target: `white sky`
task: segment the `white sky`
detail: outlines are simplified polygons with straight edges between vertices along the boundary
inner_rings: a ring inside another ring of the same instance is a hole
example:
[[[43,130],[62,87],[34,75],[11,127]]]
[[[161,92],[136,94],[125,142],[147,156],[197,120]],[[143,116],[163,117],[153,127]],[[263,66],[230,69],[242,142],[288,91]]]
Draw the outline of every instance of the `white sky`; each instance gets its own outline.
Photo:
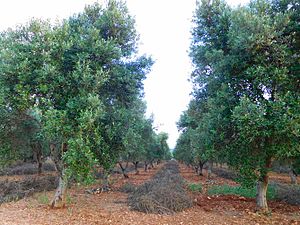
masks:
[[[155,61],[152,71],[145,82],[145,89],[148,112],[149,116],[152,112],[155,117],[155,125],[159,127],[158,131],[163,131],[169,133],[169,139],[168,143],[171,148],[175,146],[178,135],[176,124],[182,111],[185,110],[190,98],[191,86],[187,80],[191,72],[191,65],[188,53],[190,42],[191,19],[196,6],[196,0],[126,0],[130,13],[135,16],[136,20],[137,29],[140,35],[140,53],[145,53],[152,56]],[[92,4],[96,0],[2,0],[0,10],[0,31],[27,21],[32,17],[58,19],[67,17],[77,12],[81,12],[86,4]],[[243,4],[249,0],[226,0],[232,5]]]

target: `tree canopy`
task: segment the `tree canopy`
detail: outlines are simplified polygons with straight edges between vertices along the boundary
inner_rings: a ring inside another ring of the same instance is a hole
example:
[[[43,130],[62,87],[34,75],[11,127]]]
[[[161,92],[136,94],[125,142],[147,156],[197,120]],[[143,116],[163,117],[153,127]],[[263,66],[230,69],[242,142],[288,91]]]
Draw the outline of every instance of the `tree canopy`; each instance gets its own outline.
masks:
[[[13,145],[24,138],[32,144],[39,140],[42,145],[50,146],[50,154],[53,158],[60,175],[60,185],[51,205],[56,206],[65,200],[65,192],[70,178],[74,178],[80,182],[90,182],[93,178],[93,172],[96,165],[108,170],[115,165],[123,152],[132,151],[136,154],[144,154],[148,152],[155,151],[156,145],[151,144],[155,138],[151,120],[145,118],[145,107],[142,102],[143,92],[143,82],[153,63],[151,57],[137,55],[138,34],[135,29],[135,22],[128,12],[126,5],[120,1],[110,0],[104,6],[97,3],[85,7],[84,11],[53,25],[47,21],[35,19],[13,30],[9,29],[0,34],[0,50],[0,110],[1,128],[1,155],[11,156],[15,149]],[[20,132],[24,137],[17,136]]]
[[[176,147],[177,155],[182,151],[194,152],[193,148],[196,147],[197,151],[205,152],[210,158],[216,161],[225,161],[240,172],[242,184],[251,186],[257,182],[257,204],[259,208],[267,209],[266,194],[268,182],[268,173],[274,160],[284,158],[299,157],[299,129],[294,127],[299,127],[299,51],[295,50],[299,48],[299,2],[282,0],[274,1],[263,0],[252,1],[246,6],[234,8],[229,7],[224,1],[216,0],[203,0],[198,3],[194,18],[193,38],[190,53],[195,69],[192,74],[191,79],[194,86],[192,93],[193,97],[188,109],[181,118],[179,123],[182,133]],[[190,144],[186,149],[182,150],[183,139],[189,140]],[[198,136],[193,144],[193,133]],[[197,156],[192,154],[195,160]]]

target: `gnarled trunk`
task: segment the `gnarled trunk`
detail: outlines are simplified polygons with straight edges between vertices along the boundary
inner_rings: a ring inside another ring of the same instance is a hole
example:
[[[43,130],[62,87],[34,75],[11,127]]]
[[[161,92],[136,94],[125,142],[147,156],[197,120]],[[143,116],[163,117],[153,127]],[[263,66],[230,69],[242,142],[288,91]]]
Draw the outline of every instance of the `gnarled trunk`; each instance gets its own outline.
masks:
[[[38,142],[34,143],[32,143],[31,146],[32,149],[34,154],[34,160],[37,162],[38,166],[38,174],[41,174],[42,172],[42,147],[40,143]]]
[[[38,163],[38,174],[41,174],[42,172],[42,162],[40,160]]]
[[[57,144],[51,143],[50,146],[50,153],[52,161],[55,163],[56,171],[58,172],[59,176],[59,183],[57,188],[53,199],[51,203],[51,208],[56,208],[65,207],[66,203],[67,191],[68,182],[68,178],[65,174],[65,167],[62,160],[61,156],[63,152],[67,150],[67,145],[64,143],[61,144],[61,148],[59,150],[56,145]]]
[[[207,167],[207,178],[210,179],[211,179],[212,175],[212,163],[213,162],[209,161]]]
[[[198,174],[199,176],[203,176],[203,170],[204,164],[207,162],[199,162],[198,166],[199,164],[198,170]]]
[[[53,199],[51,203],[51,208],[58,208],[65,207],[66,203],[67,192],[67,188],[68,182],[66,176],[65,178],[63,174],[59,176],[59,184],[56,191]]]
[[[199,168],[198,166],[194,166],[195,173],[198,174]]]
[[[126,169],[127,167],[124,168],[121,162],[118,162],[119,165],[121,169],[122,173],[124,177],[125,178],[129,178],[128,174],[126,173]],[[126,165],[128,165],[127,163]]]
[[[267,197],[266,199],[268,184],[268,175],[264,175],[261,180],[260,179],[257,183],[257,186],[256,203],[258,211],[267,212],[268,210]]]
[[[260,175],[260,177],[257,183],[256,203],[257,209],[258,211],[263,212],[263,213],[268,212],[267,195],[267,191],[269,180],[269,176],[267,171]],[[267,169],[267,170],[271,168],[272,160],[271,158],[267,158],[266,160],[265,169]]]
[[[135,174],[137,175],[138,173],[139,175],[138,164],[140,162],[136,161],[134,162],[133,162],[135,170]]]
[[[105,170],[103,172],[102,187],[102,191],[106,191],[105,192],[110,190],[109,177],[109,172]]]
[[[291,184],[297,184],[297,174],[296,173],[292,168],[289,172],[289,173],[291,180]]]
[[[38,170],[38,174],[41,174],[42,172],[42,153],[41,148],[38,152],[37,156]]]
[[[153,161],[155,160],[151,160],[150,163],[151,168],[153,169],[154,167]]]

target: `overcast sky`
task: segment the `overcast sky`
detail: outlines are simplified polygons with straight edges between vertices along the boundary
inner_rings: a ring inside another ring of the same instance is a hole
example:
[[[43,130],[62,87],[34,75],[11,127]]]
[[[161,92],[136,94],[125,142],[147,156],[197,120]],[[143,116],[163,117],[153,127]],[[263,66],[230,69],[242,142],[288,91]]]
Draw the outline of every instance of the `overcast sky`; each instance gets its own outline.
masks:
[[[155,61],[152,71],[145,82],[145,89],[147,105],[147,115],[153,113],[155,118],[155,125],[159,127],[159,131],[163,131],[169,133],[169,144],[172,149],[175,146],[178,135],[176,124],[182,111],[185,110],[190,98],[191,86],[187,80],[191,72],[191,64],[188,55],[188,51],[190,43],[191,20],[196,3],[196,0],[127,0],[128,7],[131,14],[135,16],[136,20],[137,29],[140,35],[140,54],[145,53],[152,56]],[[31,17],[57,19],[65,18],[77,12],[81,12],[86,4],[92,4],[96,0],[9,0],[5,1],[1,1],[0,14],[0,31],[28,21]],[[229,4],[234,5],[243,4],[249,0],[228,0]]]

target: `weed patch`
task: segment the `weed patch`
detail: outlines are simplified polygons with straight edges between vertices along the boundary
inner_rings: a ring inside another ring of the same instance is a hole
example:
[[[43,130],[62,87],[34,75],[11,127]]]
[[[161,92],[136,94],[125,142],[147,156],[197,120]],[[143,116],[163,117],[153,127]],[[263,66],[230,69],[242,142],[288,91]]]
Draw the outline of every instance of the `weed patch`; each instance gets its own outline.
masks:
[[[214,186],[209,189],[208,190],[208,194],[211,195],[235,195],[242,196],[248,198],[255,198],[256,196],[256,189],[255,187],[251,188],[248,188],[240,186],[221,185],[219,186]],[[267,198],[270,199],[275,199],[276,197],[276,192],[275,187],[270,185],[268,188],[267,194]]]
[[[202,192],[202,184],[200,183],[192,183],[188,184],[189,191],[190,190],[193,192]]]
[[[50,199],[49,198],[46,194],[45,192],[43,193],[39,195],[38,195],[37,199],[38,203],[45,205],[48,205],[50,203]]]

